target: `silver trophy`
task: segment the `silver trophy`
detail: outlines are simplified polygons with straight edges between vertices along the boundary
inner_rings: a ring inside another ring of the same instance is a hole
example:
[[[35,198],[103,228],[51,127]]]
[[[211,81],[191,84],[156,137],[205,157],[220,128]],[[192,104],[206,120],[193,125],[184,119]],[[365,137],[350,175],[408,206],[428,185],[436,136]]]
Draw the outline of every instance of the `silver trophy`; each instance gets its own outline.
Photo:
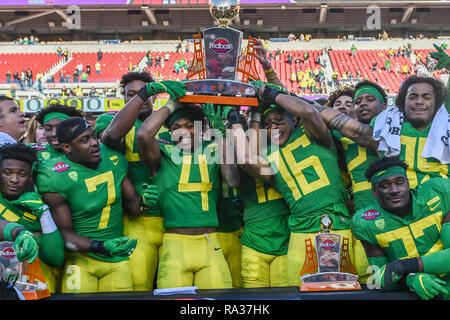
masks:
[[[302,285],[299,291],[323,291],[346,290],[361,290],[359,283],[357,281],[358,277],[355,273],[341,272],[342,262],[344,256],[346,271],[350,270],[354,271],[349,258],[348,245],[348,239],[344,238],[339,234],[329,232],[332,228],[332,219],[326,214],[320,218],[320,224],[322,231],[315,236],[315,255],[318,261],[314,261],[317,266],[318,272],[316,273],[301,275]]]
[[[185,81],[187,95],[179,99],[183,102],[190,102],[199,103],[210,102],[216,104],[241,105],[258,106],[255,87],[247,83],[249,78],[259,80],[253,60],[254,53],[253,48],[256,39],[250,37],[246,52],[241,55],[241,47],[243,36],[243,32],[229,27],[232,21],[237,15],[239,11],[239,4],[237,0],[210,0],[210,13],[220,26],[203,30],[203,40],[200,34],[193,36],[194,58],[187,76],[190,81]],[[242,79],[238,78],[242,73]],[[194,76],[199,79],[193,80]]]

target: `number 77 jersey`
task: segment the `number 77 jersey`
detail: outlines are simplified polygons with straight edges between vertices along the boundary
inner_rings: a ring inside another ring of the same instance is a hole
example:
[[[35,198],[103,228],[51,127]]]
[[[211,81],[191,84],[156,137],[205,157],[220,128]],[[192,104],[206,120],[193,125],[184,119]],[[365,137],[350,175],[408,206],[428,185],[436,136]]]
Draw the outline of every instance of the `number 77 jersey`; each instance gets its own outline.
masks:
[[[92,169],[71,161],[65,156],[42,161],[37,170],[36,186],[40,193],[59,193],[66,201],[71,211],[73,230],[79,235],[95,240],[105,240],[123,236],[122,182],[127,173],[128,165],[124,156],[105,145],[101,144],[100,149],[102,159],[97,169]],[[127,260],[119,257],[107,258],[95,255],[97,259],[112,261]]]
[[[357,239],[366,241],[376,246],[381,247],[390,261],[403,258],[410,258],[422,256],[444,249],[441,239],[441,227],[442,221],[450,209],[450,180],[441,178],[434,178],[410,190],[410,210],[404,217],[400,217],[385,210],[376,202],[356,212],[352,218],[352,230]]]

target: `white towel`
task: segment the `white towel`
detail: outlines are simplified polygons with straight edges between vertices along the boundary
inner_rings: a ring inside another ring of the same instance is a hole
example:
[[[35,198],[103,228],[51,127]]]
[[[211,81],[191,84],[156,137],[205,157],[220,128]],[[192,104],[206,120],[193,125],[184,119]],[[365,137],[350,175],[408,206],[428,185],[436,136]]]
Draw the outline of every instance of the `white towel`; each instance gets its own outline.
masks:
[[[375,140],[380,141],[379,144],[378,151],[385,152],[385,156],[388,157],[396,156],[400,154],[401,148],[400,137],[401,127],[403,123],[404,117],[401,111],[396,107],[391,107],[378,114],[374,124],[373,137]]]
[[[436,114],[433,120],[423,151],[421,155],[424,158],[434,158],[438,160],[443,164],[450,164],[450,149],[449,145],[450,131],[450,116],[445,106],[446,105],[442,105]]]
[[[400,132],[404,117],[401,111],[396,106],[385,110],[377,116],[374,124],[373,139],[380,141],[378,151],[383,151],[387,157],[399,155],[401,149],[400,136]],[[443,164],[450,164],[450,148],[449,144],[450,134],[450,117],[444,105],[443,104],[435,115],[423,150],[421,156],[424,158],[434,158],[438,160]]]

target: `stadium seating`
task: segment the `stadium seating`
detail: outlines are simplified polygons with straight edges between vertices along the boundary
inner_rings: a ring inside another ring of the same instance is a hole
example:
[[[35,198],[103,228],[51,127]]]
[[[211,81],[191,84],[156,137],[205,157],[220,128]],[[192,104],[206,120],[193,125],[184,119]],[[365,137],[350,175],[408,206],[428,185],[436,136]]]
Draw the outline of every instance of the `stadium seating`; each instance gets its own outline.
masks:
[[[20,76],[21,71],[27,71],[28,69],[32,70],[33,74],[33,80],[35,80],[38,73],[45,73],[49,71],[54,65],[62,59],[62,57],[58,57],[57,53],[2,53],[0,56],[0,82],[5,84],[6,80],[6,74],[8,71],[12,73],[18,72]]]
[[[133,67],[139,63],[145,55],[145,52],[104,52],[102,59],[100,62],[101,68],[101,73],[98,75],[95,71],[95,65],[97,62],[97,52],[72,52],[72,60],[70,61],[55,73],[55,81],[59,83],[59,74],[62,69],[65,74],[70,74],[72,80],[77,65],[83,64],[83,72],[88,64],[91,66],[91,72],[88,78],[88,82],[116,82],[125,73],[129,70],[130,61]]]
[[[362,78],[377,82],[383,87],[393,93],[398,91],[397,90],[402,81],[408,77],[408,74],[403,74],[400,67],[406,64],[410,71],[413,64],[409,58],[401,56],[391,58],[390,70],[389,72],[385,70],[385,64],[384,60],[388,58],[388,50],[357,50],[356,55],[352,57],[351,50],[332,50],[329,53],[334,70],[338,73],[338,78],[342,79],[343,75],[346,71],[350,71],[355,78],[358,70],[362,73]],[[377,62],[377,71],[372,71],[373,62]],[[400,71],[397,75],[395,72],[395,68],[398,63]]]

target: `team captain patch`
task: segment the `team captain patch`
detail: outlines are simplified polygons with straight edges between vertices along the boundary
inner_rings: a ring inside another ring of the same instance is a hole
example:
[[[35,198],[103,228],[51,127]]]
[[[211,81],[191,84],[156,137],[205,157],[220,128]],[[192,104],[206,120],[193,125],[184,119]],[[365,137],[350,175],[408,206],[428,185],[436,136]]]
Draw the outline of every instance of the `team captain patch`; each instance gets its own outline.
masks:
[[[67,171],[70,167],[70,165],[66,163],[62,162],[59,162],[55,164],[55,166],[51,169],[53,172],[57,172],[59,173]]]
[[[360,216],[366,220],[372,220],[381,215],[380,214],[378,211],[372,209],[367,211],[364,213]]]

